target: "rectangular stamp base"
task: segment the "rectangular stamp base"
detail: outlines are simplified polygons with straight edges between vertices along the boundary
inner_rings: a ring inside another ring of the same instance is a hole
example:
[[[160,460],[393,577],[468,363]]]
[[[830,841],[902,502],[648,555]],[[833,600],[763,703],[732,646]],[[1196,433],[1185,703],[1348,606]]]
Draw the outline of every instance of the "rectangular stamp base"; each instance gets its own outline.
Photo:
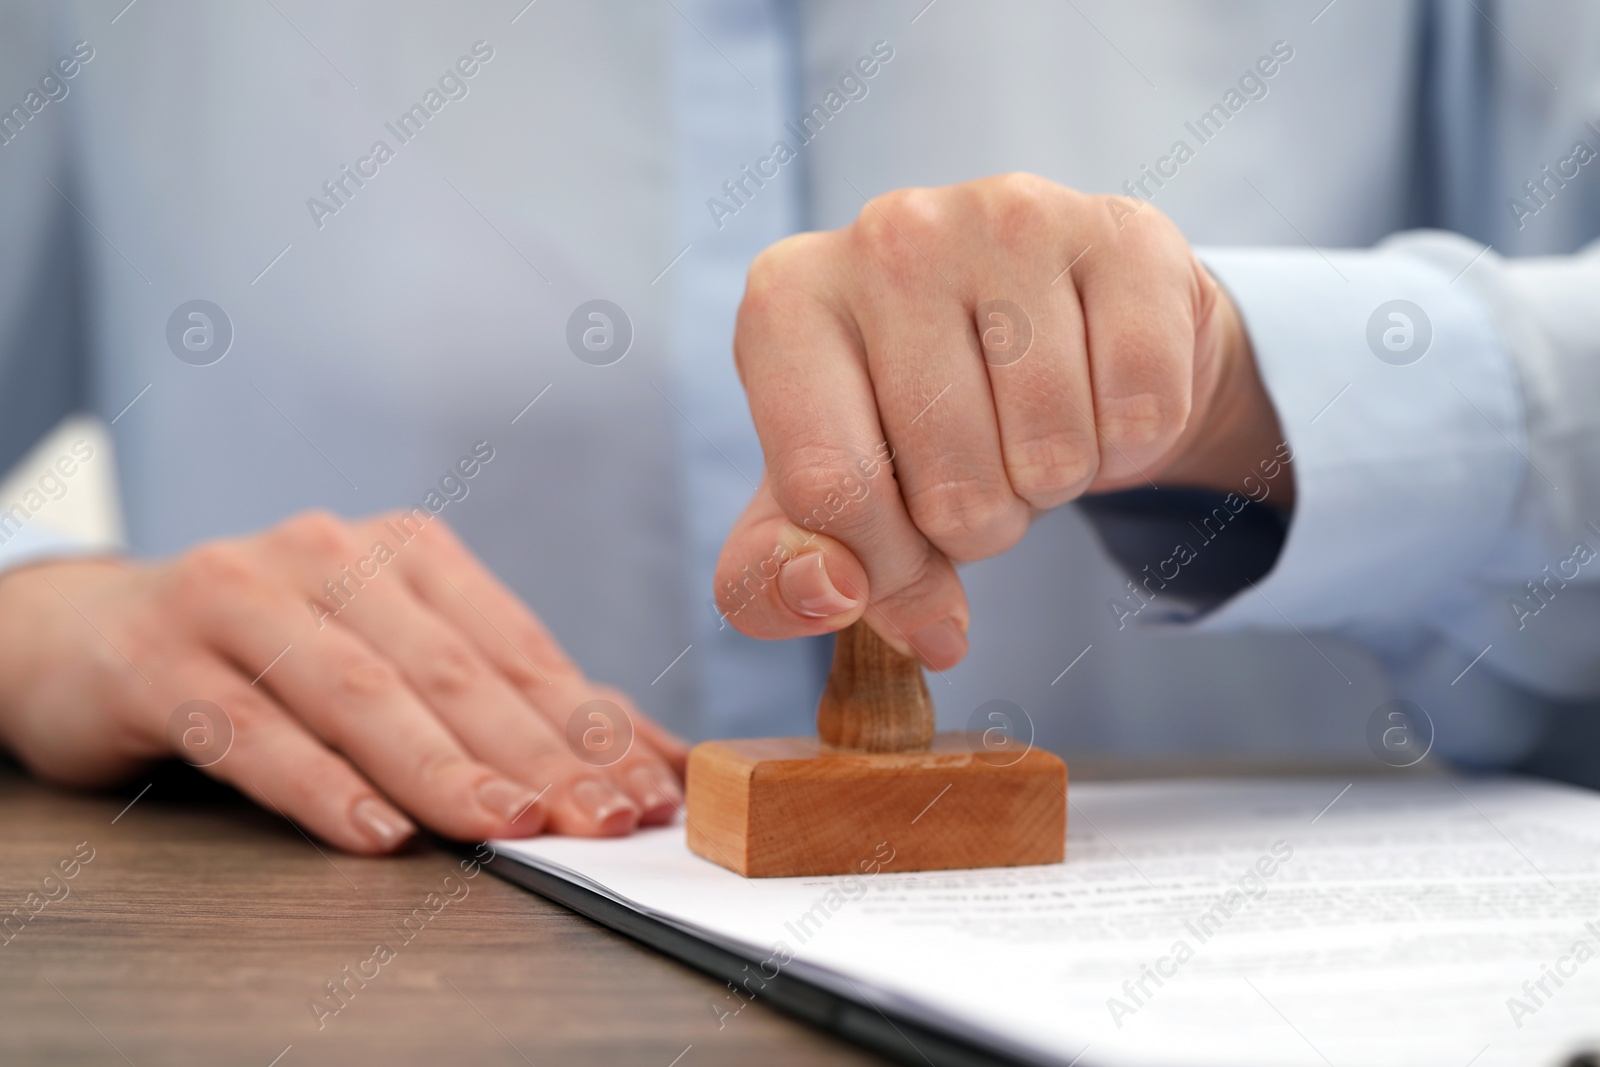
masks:
[[[750,878],[861,873],[878,866],[888,870],[924,870],[1048,864],[1064,860],[1067,770],[1060,758],[1037,749],[985,751],[979,735],[942,732],[924,752],[877,753],[829,748],[814,738],[754,739],[704,742],[690,752],[687,779],[687,841],[692,852]]]

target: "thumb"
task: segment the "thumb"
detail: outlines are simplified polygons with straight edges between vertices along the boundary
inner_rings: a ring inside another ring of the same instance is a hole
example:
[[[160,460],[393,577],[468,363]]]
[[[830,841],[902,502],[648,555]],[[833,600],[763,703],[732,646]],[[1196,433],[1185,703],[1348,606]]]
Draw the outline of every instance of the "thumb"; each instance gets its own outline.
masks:
[[[831,537],[794,525],[779,508],[764,479],[746,510],[737,521],[720,554],[714,583],[717,607],[729,624],[750,637],[777,639],[824,634],[840,630],[859,619],[868,609],[869,585],[865,569],[848,547]]]

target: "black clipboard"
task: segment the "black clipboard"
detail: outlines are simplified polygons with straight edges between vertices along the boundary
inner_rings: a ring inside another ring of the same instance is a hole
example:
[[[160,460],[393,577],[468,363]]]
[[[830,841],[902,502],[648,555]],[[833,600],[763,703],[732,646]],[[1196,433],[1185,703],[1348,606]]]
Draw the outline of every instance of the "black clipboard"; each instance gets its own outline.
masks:
[[[1048,1061],[1020,1058],[995,1049],[986,1048],[890,1010],[845,995],[781,970],[775,978],[768,979],[758,999],[781,1011],[849,1041],[906,1064],[939,1067],[1050,1067]],[[477,860],[487,870],[678,961],[728,983],[747,977],[746,966],[762,962],[759,955],[746,956],[705,940],[553,874],[498,853],[488,860]]]

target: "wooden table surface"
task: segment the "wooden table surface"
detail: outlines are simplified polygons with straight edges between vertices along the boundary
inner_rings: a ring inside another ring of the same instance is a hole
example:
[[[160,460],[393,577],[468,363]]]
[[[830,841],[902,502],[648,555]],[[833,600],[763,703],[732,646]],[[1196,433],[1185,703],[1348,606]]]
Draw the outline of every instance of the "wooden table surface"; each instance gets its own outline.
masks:
[[[695,1067],[717,1064],[861,1064],[886,1062],[756,1002],[720,1027],[710,1006],[725,994],[722,984],[486,873],[472,880],[466,897],[447,906],[406,945],[389,930],[456,871],[456,857],[430,842],[390,859],[361,859],[319,848],[279,814],[258,810],[185,767],[166,768],[116,794],[80,794],[48,787],[0,766],[0,919],[13,915],[0,938],[0,1064],[228,1064],[253,1065],[590,1064]],[[1139,774],[1287,772],[1371,773],[1382,765],[1147,764],[1070,759],[1074,781]],[[368,960],[379,940],[397,946],[397,956],[320,1028],[309,1003],[344,968]],[[61,860],[76,876],[60,879]]]

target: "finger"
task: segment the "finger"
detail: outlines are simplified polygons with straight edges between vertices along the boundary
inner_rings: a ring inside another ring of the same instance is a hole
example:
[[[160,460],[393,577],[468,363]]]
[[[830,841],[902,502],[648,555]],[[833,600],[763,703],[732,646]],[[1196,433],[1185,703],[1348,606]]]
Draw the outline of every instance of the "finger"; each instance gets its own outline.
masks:
[[[203,708],[187,711],[175,730],[170,708],[156,709],[178,741],[177,755],[203,768],[209,775],[233,785],[268,809],[275,810],[317,837],[348,852],[378,855],[396,850],[415,834],[415,825],[378,793],[352,766],[306,731],[266,692],[249,684],[234,667],[211,657],[178,665],[162,687],[180,709],[194,700],[215,705],[222,721],[208,721],[212,716]],[[200,733],[200,744],[186,743],[191,734]]]
[[[581,673],[540,620],[478,562],[443,521],[418,507],[374,519],[361,527],[364,539],[382,543],[392,550],[393,563],[420,597],[471,636],[487,638],[476,642],[486,657],[520,691],[529,692],[560,677],[581,677]]]
[[[718,607],[724,619],[749,636],[769,639],[826,634],[848,626],[867,612],[871,588],[864,568],[847,546],[825,534],[794,526],[772,495],[765,478],[723,545],[714,582]]]
[[[549,815],[549,830],[588,837],[630,833],[646,814],[655,822],[668,821],[677,811],[665,789],[676,790],[676,780],[662,760],[642,745],[613,777],[606,767],[585,762],[570,749],[563,733],[514,689],[480,652],[471,639],[416,597],[401,573],[369,580],[336,616],[397,667],[411,689],[433,710],[470,753],[509,777],[530,786]],[[545,690],[544,699],[571,701],[572,709],[593,696],[589,687],[562,675]],[[635,782],[649,806],[639,803],[631,794]],[[644,788],[653,781],[663,783],[651,791]]]
[[[207,643],[244,673],[256,673],[271,664],[259,680],[288,712],[327,745],[345,756],[402,809],[449,837],[466,840],[529,835],[538,832],[542,813],[527,804],[535,794],[474,759],[408,688],[394,665],[336,619],[319,619],[288,590],[294,586],[267,577],[265,566],[219,544],[192,551],[175,571],[181,597],[193,607],[197,639]]]
[[[686,770],[687,750],[675,737],[671,758],[654,746],[651,730],[668,738],[672,737],[644,715],[624,692],[609,686],[591,686],[585,699],[574,707],[564,723],[566,740],[570,748],[584,762],[604,770],[615,785],[632,796],[641,809],[640,825],[668,824],[685,809],[681,775]],[[600,736],[597,742],[592,739],[597,728]]]
[[[1049,510],[1082,494],[1094,480],[1100,457],[1094,422],[1094,405],[1082,315],[1076,290],[1063,270],[1050,282],[1046,274],[1053,264],[1044,261],[1007,263],[1006,276],[990,284],[991,292],[1007,294],[1006,298],[984,299],[975,310],[976,326],[997,415],[1006,474],[1014,492],[1036,510]]]
[[[1096,490],[1150,482],[1145,473],[1167,454],[1187,426],[1193,395],[1195,279],[1189,256],[1170,254],[1175,230],[1154,211],[1128,217],[1108,255],[1088,255],[1072,273],[1083,306],[1097,434],[1100,442],[1100,464],[1094,486]]]
[[[796,528],[826,534],[847,548],[865,573],[870,596],[867,623],[895,648],[918,655],[936,670],[952,666],[965,655],[968,607],[952,563],[927,540],[910,517],[895,481],[894,452],[883,435],[862,343],[841,304],[828,292],[815,292],[850,254],[840,234],[821,234],[782,242],[759,257],[752,268],[736,327],[735,352],[767,460],[769,492],[781,511]],[[740,543],[719,574],[732,575],[759,564],[771,550],[762,537]],[[815,632],[814,624],[790,620],[791,629],[768,634],[795,636]],[[827,629],[837,630],[851,620],[847,613],[830,618]],[[786,618],[776,613],[767,620],[781,627]],[[730,594],[719,580],[719,603]],[[846,575],[828,568],[835,583]]]
[[[880,421],[895,454],[895,471],[910,517],[928,540],[951,560],[983,559],[1011,548],[1025,533],[1031,516],[1028,504],[1012,491],[1003,456],[995,405],[962,282],[906,284],[924,255],[922,247],[955,252],[959,260],[981,262],[992,254],[987,248],[952,246],[940,231],[957,232],[924,190],[902,190],[869,203],[851,231],[861,268],[849,302],[863,339]]]
[[[419,641],[423,633],[449,633],[452,648],[489,668],[478,680],[497,684],[537,721],[541,734],[537,746],[553,787],[552,810],[556,832],[587,835],[627,833],[636,825],[669,822],[682,803],[681,771],[688,749],[660,728],[642,729],[645,720],[620,693],[608,712],[628,738],[620,755],[609,750],[597,758],[573,745],[568,727],[581,708],[602,696],[560,649],[537,619],[477,561],[443,524],[436,521],[415,533],[414,546],[396,560],[414,604],[396,604],[392,613],[410,618],[423,608],[428,616],[414,628],[398,628],[385,618],[383,599],[362,616],[371,628],[387,627],[389,643],[403,659],[427,662],[438,653]],[[471,748],[484,753],[495,747],[498,730],[510,728],[513,712],[502,702],[505,717],[492,725],[482,722],[483,710],[472,700],[453,699],[450,722],[473,720]],[[522,723],[516,728],[525,736],[532,724]],[[667,758],[655,746],[664,743],[672,758]]]

